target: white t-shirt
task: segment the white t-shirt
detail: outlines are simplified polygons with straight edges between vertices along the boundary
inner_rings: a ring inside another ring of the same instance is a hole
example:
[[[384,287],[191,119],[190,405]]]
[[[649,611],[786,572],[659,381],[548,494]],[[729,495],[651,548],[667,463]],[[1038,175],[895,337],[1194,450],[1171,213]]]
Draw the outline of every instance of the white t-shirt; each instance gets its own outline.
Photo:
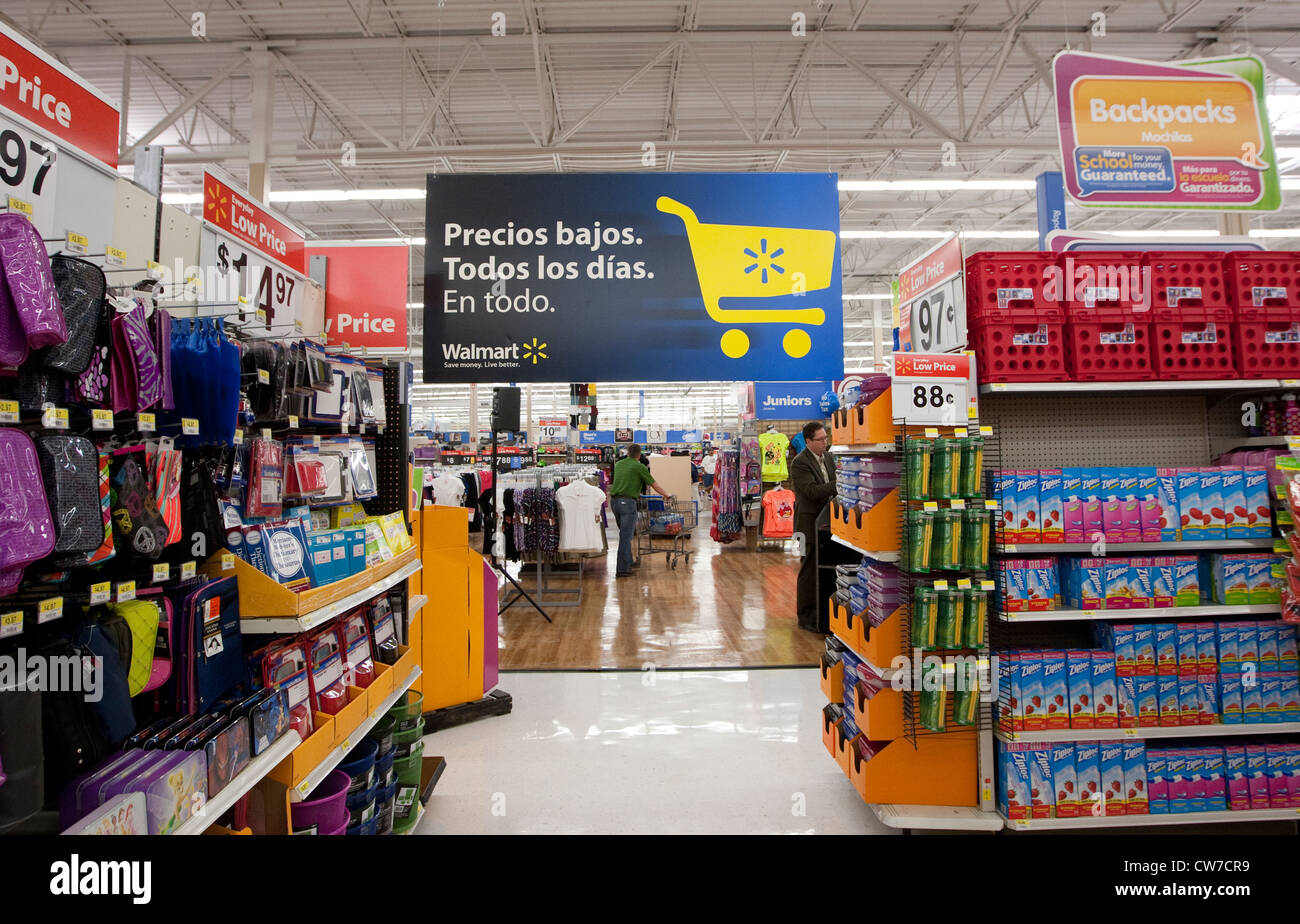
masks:
[[[466,486],[460,477],[447,473],[437,475],[433,482],[432,487],[436,504],[444,506],[463,506],[466,494]]]
[[[556,500],[560,516],[560,532],[558,550],[563,551],[578,551],[601,550],[603,546],[601,529],[599,521],[600,511],[606,499],[604,491],[584,481],[575,481],[556,490]]]
[[[701,463],[701,467],[704,473],[711,475],[716,474],[718,459],[716,454],[705,455]]]

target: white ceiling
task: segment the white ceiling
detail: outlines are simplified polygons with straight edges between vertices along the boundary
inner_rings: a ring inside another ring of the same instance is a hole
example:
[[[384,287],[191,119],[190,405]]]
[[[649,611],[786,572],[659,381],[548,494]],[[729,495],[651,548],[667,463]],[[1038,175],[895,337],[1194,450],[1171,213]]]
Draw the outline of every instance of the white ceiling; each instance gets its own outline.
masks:
[[[242,179],[249,168],[254,59],[269,53],[272,77],[271,190],[422,188],[429,172],[730,171],[837,171],[843,179],[1027,179],[1057,164],[1048,64],[1065,47],[1164,61],[1246,50],[1266,57],[1274,98],[1300,94],[1300,3],[1283,0],[1129,0],[1107,4],[1036,0],[314,0],[212,0],[182,5],[170,0],[27,0],[9,5],[5,17],[104,91],[126,100],[124,153],[146,136],[167,147],[166,192],[197,193],[202,165],[217,162]],[[843,230],[914,232],[919,230],[1022,231],[1035,227],[1033,192],[1024,190],[882,191],[840,194]],[[326,239],[423,237],[424,201],[409,199],[276,205],[316,237]],[[844,241],[845,293],[884,292],[895,270],[934,242],[894,237]],[[1213,216],[1071,211],[1071,225],[1095,230],[1213,228]],[[845,303],[850,367],[859,367],[872,354],[869,300]],[[1300,109],[1275,99],[1273,110],[1277,143],[1300,157]],[[1300,206],[1288,204],[1281,212],[1250,220],[1253,229],[1300,227]],[[967,248],[1020,249],[1034,242],[969,237]],[[1095,12],[1105,13],[1105,36],[1091,34]],[[1300,247],[1300,239],[1269,239],[1273,247]],[[793,35],[794,15],[804,15],[805,35]],[[344,144],[355,146],[355,165],[343,163]],[[642,163],[647,143],[655,145],[653,167]],[[416,279],[411,301],[423,300]]]

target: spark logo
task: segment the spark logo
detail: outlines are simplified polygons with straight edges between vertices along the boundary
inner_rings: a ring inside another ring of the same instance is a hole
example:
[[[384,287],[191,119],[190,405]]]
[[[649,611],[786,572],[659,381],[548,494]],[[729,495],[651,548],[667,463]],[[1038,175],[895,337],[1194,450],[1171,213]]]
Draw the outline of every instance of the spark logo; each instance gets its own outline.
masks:
[[[523,356],[525,360],[531,360],[532,364],[537,365],[539,360],[548,358],[546,352],[544,352],[548,345],[546,342],[539,343],[535,336],[532,341],[523,345]]]
[[[208,194],[206,206],[207,219],[224,226],[229,213],[227,208],[230,202],[229,193],[221,184],[209,177]]]

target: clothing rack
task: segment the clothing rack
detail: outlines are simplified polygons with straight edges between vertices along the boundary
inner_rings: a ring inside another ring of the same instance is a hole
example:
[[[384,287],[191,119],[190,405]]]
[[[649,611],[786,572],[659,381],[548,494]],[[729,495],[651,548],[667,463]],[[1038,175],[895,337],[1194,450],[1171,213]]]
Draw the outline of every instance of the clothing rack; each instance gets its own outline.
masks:
[[[557,570],[551,553],[534,552],[534,585],[529,588],[539,605],[557,607],[576,607],[581,605],[583,597],[584,560],[580,557],[575,561],[576,569]],[[564,463],[524,471],[498,474],[494,480],[497,508],[501,509],[504,489],[518,487],[540,489],[549,486],[554,488],[577,479],[594,476],[599,473],[599,466],[587,464]],[[525,596],[517,592],[499,608],[502,613]],[[567,581],[577,578],[576,586],[555,583],[558,578]],[[520,578],[524,578],[525,568],[521,567]]]

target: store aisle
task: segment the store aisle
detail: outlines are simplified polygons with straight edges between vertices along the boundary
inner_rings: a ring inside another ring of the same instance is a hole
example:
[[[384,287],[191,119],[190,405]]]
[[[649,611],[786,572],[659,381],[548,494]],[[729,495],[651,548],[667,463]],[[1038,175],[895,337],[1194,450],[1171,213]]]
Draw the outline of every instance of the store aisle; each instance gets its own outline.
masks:
[[[587,563],[583,599],[580,607],[547,607],[554,624],[548,624],[525,600],[512,606],[500,618],[500,661],[502,669],[559,669],[634,668],[653,663],[658,668],[815,665],[824,645],[823,636],[799,629],[794,606],[799,558],[786,551],[747,551],[743,540],[724,546],[709,538],[706,515],[690,538],[691,559],[680,558],[674,570],[663,554],[646,555],[633,577],[616,579],[613,573],[618,530],[609,529],[610,552],[607,560]]]
[[[750,671],[558,672],[504,674],[500,686],[514,697],[513,713],[426,736],[424,753],[443,755],[448,763],[417,832],[423,834],[502,834],[887,833],[827,754],[817,733],[824,701],[814,669],[775,669]]]

